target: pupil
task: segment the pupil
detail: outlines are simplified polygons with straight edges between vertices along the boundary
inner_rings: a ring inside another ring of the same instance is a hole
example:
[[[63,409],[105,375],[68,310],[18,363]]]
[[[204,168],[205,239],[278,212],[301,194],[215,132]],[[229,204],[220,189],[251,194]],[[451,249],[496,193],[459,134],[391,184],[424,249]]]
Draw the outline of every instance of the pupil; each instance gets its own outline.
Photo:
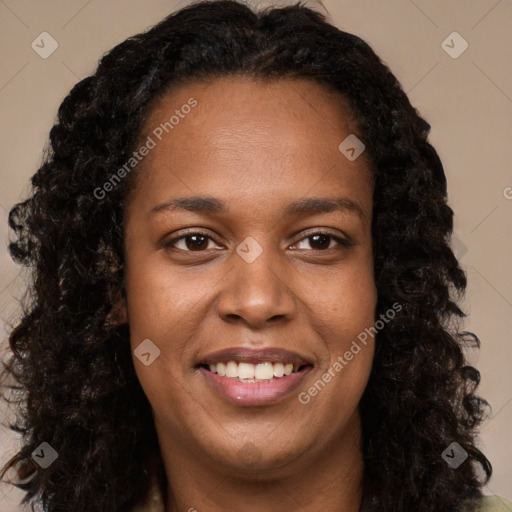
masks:
[[[319,248],[327,248],[329,247],[329,243],[330,235],[314,235],[309,238],[311,239],[317,240],[319,239],[323,241],[324,243],[320,243],[321,247],[322,245],[324,246]],[[318,242],[315,242],[311,245],[316,245],[314,244]],[[325,241],[327,241],[327,244],[325,245]]]
[[[206,240],[206,245],[207,247],[207,237],[206,237],[202,235],[191,235],[186,238],[187,242],[187,247],[189,249],[194,250],[205,248],[205,247],[201,247],[203,246]],[[192,238],[196,241],[192,243],[193,244],[188,243]],[[199,238],[199,243],[198,241]]]

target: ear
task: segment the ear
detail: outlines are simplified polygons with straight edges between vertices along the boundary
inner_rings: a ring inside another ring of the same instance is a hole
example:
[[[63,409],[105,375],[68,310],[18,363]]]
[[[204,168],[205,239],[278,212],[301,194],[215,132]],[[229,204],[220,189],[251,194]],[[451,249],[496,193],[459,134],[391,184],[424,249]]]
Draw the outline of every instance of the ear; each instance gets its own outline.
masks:
[[[128,323],[127,313],[126,300],[124,296],[118,296],[113,302],[112,308],[106,318],[105,323],[108,326],[119,326]]]

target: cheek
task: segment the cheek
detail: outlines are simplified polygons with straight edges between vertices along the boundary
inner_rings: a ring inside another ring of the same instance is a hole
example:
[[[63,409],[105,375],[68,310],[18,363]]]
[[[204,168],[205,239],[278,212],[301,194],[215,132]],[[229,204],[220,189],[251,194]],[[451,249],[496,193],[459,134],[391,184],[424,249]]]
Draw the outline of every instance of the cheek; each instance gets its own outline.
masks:
[[[187,344],[200,324],[201,308],[204,301],[204,288],[192,280],[183,278],[177,268],[170,271],[169,266],[162,265],[158,258],[137,259],[133,257],[126,269],[126,286],[128,318],[130,329],[130,341],[136,374],[145,393],[153,408],[154,414],[158,415],[167,408],[167,404],[172,403],[182,416],[187,414],[182,408],[184,386],[183,381],[183,361],[187,355]],[[147,366],[139,361],[136,356],[137,347],[148,338],[158,349],[158,356]]]
[[[355,258],[352,263],[335,270],[321,280],[316,280],[313,284],[314,289],[313,300],[311,306],[314,310],[314,315],[319,327],[323,327],[324,338],[333,349],[337,348],[341,350],[349,338],[357,336],[360,332],[374,324],[377,299],[377,292],[374,280],[372,262],[370,256],[362,258]]]
[[[162,262],[163,256],[158,253],[156,255],[143,259],[133,256],[126,272],[126,288],[128,313],[131,335],[135,342],[138,338],[154,338],[167,345],[169,340],[176,338],[178,334],[188,331],[188,327],[194,324],[194,316],[200,308],[205,295],[206,287],[200,285],[201,277],[194,278],[191,274],[190,269],[181,269]],[[184,338],[182,333],[179,337]]]
[[[332,400],[333,404],[344,404],[349,410],[356,406],[363,392],[370,374],[374,353],[374,334],[377,293],[373,275],[373,267],[362,260],[361,264],[347,267],[323,283],[324,287],[318,290],[314,306],[314,317],[317,329],[324,344],[325,356],[321,363],[321,379],[328,382],[330,391],[324,395],[327,401]],[[322,388],[321,383],[318,388]]]

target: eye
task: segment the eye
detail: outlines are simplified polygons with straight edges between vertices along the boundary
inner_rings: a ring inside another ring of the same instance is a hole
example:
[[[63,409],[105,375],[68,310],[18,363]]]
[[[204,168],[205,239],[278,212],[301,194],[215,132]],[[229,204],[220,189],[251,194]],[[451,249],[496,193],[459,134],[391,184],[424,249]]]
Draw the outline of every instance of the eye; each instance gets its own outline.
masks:
[[[333,247],[330,242],[334,241],[338,246],[345,247],[350,247],[352,244],[347,240],[335,235],[328,232],[314,232],[303,238],[294,245],[297,245],[305,241],[306,241],[312,246],[317,246],[312,249],[318,251],[323,251],[334,248]]]
[[[213,238],[206,233],[198,231],[194,231],[172,239],[164,244],[165,248],[170,247],[187,252],[203,252],[209,248],[209,242],[216,242]],[[296,246],[306,241],[309,243],[313,250],[318,251],[325,251],[333,248],[332,242],[335,242],[334,246],[349,247],[353,245],[347,240],[328,232],[314,232],[303,238],[292,247]]]
[[[175,247],[181,250],[188,252],[202,252],[207,249],[209,241],[215,241],[205,233],[201,232],[191,232],[176,238],[175,238],[165,243],[165,247]],[[178,243],[180,243],[183,242],[181,247],[178,247]]]

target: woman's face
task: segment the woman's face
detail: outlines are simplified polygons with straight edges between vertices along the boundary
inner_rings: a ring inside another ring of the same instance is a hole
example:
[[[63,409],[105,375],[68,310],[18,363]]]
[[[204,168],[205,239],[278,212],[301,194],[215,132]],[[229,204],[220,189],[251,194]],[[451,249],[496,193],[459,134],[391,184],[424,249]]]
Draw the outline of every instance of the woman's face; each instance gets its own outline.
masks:
[[[373,182],[365,152],[358,156],[349,139],[343,152],[337,147],[357,129],[341,99],[307,80],[281,80],[263,84],[238,77],[179,87],[159,100],[146,118],[140,142],[148,148],[138,152],[137,183],[126,210],[125,231],[127,312],[136,372],[153,410],[162,453],[183,453],[234,471],[277,470],[313,460],[341,443],[355,447],[360,430],[358,404],[367,382],[373,358],[374,344],[370,336],[363,345],[356,337],[375,324],[376,291],[373,276],[371,230]]]

